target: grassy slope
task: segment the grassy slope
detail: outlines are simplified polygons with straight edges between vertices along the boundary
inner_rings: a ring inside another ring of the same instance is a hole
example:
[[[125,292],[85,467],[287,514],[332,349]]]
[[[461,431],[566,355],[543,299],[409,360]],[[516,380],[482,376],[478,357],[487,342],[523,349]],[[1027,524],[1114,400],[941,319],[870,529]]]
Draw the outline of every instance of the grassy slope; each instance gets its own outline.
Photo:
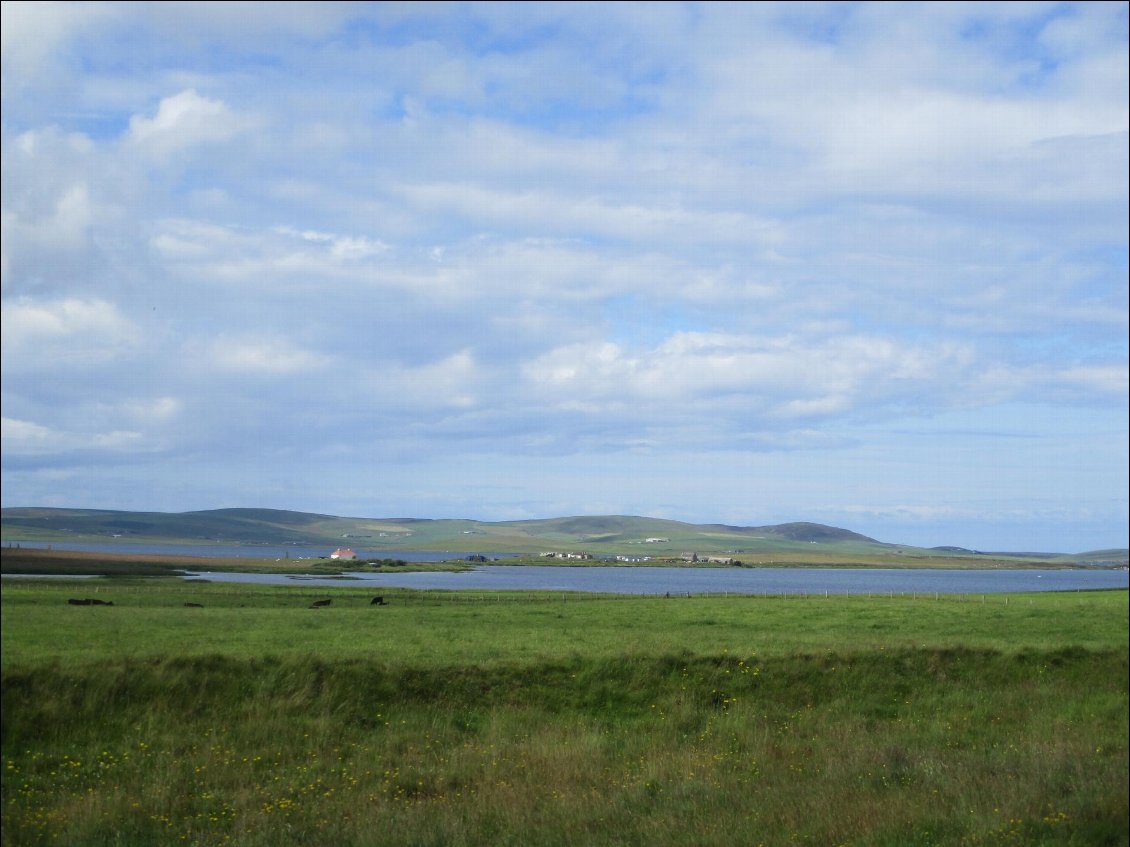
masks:
[[[69,607],[64,598],[90,585],[8,584],[3,592],[3,844],[377,845],[382,844],[855,844],[859,845],[1124,844],[1127,839],[1127,592],[930,600],[702,598],[673,600],[385,592],[389,606],[373,608],[356,588],[321,590],[125,581],[113,587],[114,607]],[[329,609],[307,608],[318,597],[333,598]]]

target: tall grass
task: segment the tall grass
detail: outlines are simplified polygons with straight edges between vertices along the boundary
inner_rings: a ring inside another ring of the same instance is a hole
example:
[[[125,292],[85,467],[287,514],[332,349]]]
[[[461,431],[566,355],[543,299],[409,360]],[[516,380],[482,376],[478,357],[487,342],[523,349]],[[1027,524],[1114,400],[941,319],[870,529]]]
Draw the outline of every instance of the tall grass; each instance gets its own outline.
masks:
[[[1127,843],[1127,657],[1126,592],[1046,598],[983,607],[977,602],[775,600],[422,602],[403,597],[387,608],[353,609],[342,591],[330,609],[306,610],[297,595],[273,590],[195,595],[207,608],[187,609],[164,592],[139,592],[109,608],[60,608],[57,592],[4,590],[2,844],[162,845],[605,844],[1101,845]],[[64,621],[46,651],[31,643],[48,633],[34,621]],[[114,630],[94,654],[80,641],[101,627]],[[325,626],[348,634],[333,650]]]

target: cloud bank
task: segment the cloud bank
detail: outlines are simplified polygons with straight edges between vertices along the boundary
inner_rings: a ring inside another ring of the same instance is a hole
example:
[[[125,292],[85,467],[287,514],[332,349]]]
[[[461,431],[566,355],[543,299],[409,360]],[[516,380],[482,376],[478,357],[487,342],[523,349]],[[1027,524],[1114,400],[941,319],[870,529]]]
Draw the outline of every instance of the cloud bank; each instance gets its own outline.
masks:
[[[1127,545],[1127,299],[1128,69],[1126,4],[380,4],[3,4],[3,504],[182,510],[244,504],[347,514],[498,519],[609,511],[745,524],[815,519],[903,543],[1060,550]]]

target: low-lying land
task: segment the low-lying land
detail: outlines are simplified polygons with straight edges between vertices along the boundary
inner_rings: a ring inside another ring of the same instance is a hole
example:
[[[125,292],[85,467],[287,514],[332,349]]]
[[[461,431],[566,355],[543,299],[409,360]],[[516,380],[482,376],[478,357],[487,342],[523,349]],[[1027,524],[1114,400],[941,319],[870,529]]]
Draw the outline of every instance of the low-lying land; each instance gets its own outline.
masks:
[[[416,562],[385,558],[341,562],[326,558],[255,558],[251,556],[234,558],[146,553],[108,553],[13,547],[0,548],[0,573],[7,575],[54,575],[132,577],[172,576],[191,571],[218,571],[299,575],[338,576],[351,572],[463,571],[471,569],[476,563],[464,557],[434,562]],[[856,568],[876,567],[971,569],[993,568],[1078,567],[1067,563],[1035,562],[1030,560],[985,558],[975,559],[952,557],[944,560],[911,556],[844,556],[822,551],[804,551],[805,555],[781,552],[734,564],[723,564],[707,561],[689,563],[677,558],[656,558],[634,563],[655,566],[712,568],[729,567],[763,568],[784,567]],[[534,556],[510,556],[489,561],[502,565],[629,566],[633,564],[599,559],[550,559]]]
[[[2,844],[167,845],[597,844],[1117,845],[1128,841],[1127,596],[1125,591],[980,598],[596,598],[568,595],[383,592],[380,606],[358,588],[261,587],[123,579],[61,582],[6,581],[2,597]],[[96,595],[113,606],[71,606],[66,600]]]
[[[136,577],[172,576],[187,572],[212,571],[330,576],[340,575],[347,571],[363,572],[452,571],[471,569],[472,565],[465,561],[434,562],[407,562],[396,559],[379,559],[342,563],[327,558],[313,559],[234,558],[142,553],[118,554],[11,547],[0,549],[0,574]]]

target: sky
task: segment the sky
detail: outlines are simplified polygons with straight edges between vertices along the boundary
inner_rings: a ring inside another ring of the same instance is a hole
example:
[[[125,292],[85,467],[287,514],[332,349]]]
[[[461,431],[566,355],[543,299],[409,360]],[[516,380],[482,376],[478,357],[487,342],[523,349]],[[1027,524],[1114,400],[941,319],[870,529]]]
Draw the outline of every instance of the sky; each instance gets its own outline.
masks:
[[[4,2],[2,12],[2,505],[170,511],[260,506],[350,516],[509,520],[591,514],[626,514],[753,526],[795,521],[825,522],[897,544],[1065,552],[1128,546],[1128,3],[52,3]]]

